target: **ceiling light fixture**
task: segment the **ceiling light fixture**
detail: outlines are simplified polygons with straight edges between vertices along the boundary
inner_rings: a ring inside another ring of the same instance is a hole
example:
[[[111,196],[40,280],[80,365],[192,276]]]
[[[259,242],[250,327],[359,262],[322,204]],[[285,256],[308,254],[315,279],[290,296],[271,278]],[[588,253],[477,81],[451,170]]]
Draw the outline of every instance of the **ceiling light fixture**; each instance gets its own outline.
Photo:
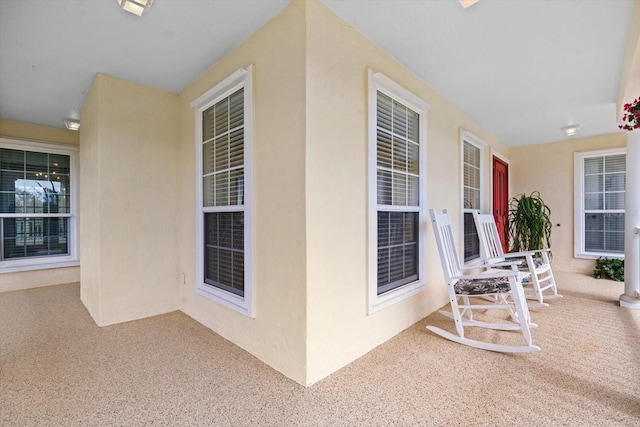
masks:
[[[479,1],[480,0],[459,0],[459,2],[462,6],[465,9],[473,5]]]
[[[78,119],[70,118],[64,118],[64,123],[67,128],[68,129],[74,131],[78,131],[80,127],[80,122]]]
[[[576,124],[577,125],[572,125],[566,126],[561,128],[565,133],[567,136],[573,136],[577,134],[580,128],[580,125]]]
[[[151,7],[153,0],[116,0],[119,6],[124,10],[134,14],[140,16],[147,10]]]

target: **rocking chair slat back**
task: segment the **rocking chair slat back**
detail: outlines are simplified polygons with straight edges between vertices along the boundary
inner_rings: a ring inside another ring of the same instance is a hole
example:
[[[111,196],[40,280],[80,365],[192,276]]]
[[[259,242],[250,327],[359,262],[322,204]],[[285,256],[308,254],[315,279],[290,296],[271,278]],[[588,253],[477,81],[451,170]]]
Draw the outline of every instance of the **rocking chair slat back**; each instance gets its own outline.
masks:
[[[434,227],[439,227],[435,235],[441,262],[447,283],[451,282],[453,277],[461,275],[461,265],[457,255],[457,250],[447,210],[445,208],[442,214],[438,214],[434,210],[432,214],[434,216],[432,223]]]

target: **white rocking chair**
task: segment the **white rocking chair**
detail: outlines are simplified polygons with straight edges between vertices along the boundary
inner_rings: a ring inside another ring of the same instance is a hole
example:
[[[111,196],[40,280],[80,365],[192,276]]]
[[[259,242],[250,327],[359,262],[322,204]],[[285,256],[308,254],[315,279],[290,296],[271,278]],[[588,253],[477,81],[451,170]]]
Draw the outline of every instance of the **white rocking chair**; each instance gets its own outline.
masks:
[[[479,274],[464,275],[459,259],[447,210],[439,215],[431,208],[430,215],[449,294],[451,312],[441,310],[440,313],[454,320],[457,334],[452,333],[432,325],[427,326],[427,329],[445,338],[461,344],[497,352],[533,352],[540,351],[540,347],[533,345],[530,327],[537,326],[530,323],[530,316],[522,285],[518,278],[517,263],[502,263],[511,266],[511,270],[492,269]],[[525,345],[511,345],[477,340],[465,337],[464,327],[476,327],[502,331],[521,331]],[[487,322],[474,319],[473,310],[487,310],[506,309],[510,316],[510,321]],[[487,303],[486,297],[496,297],[494,303]],[[482,303],[471,303],[471,299],[477,297]],[[474,270],[485,266],[473,266]]]
[[[519,252],[504,253],[493,215],[489,214],[481,214],[474,210],[473,215],[480,243],[480,255],[485,264],[497,263],[513,260],[523,260],[527,263],[522,263],[520,269],[524,276],[525,295],[527,299],[537,301],[536,306],[549,306],[544,300],[562,298],[558,293],[549,258],[549,249]]]

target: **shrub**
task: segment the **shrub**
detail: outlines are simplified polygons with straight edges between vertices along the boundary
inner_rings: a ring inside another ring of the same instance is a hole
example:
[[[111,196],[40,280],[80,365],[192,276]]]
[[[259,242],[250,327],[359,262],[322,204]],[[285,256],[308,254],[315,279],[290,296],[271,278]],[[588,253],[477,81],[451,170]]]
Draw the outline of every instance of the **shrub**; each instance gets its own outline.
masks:
[[[600,257],[596,262],[596,266],[593,273],[595,278],[608,278],[615,281],[624,281],[624,260],[618,259],[611,259]]]

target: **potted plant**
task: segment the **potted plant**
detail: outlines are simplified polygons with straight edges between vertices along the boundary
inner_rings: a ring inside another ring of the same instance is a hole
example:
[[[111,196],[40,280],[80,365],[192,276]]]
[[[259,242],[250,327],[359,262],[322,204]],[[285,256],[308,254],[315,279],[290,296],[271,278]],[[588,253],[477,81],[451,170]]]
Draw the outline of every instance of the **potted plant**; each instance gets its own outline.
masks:
[[[640,97],[630,103],[623,106],[624,112],[622,119],[622,123],[618,125],[619,129],[628,131],[632,131],[640,128]]]
[[[508,229],[512,250],[517,252],[521,251],[538,250],[546,248],[550,248],[550,240],[552,225],[550,218],[550,208],[544,203],[538,191],[534,191],[529,195],[521,194],[514,197],[509,201],[508,222]]]

